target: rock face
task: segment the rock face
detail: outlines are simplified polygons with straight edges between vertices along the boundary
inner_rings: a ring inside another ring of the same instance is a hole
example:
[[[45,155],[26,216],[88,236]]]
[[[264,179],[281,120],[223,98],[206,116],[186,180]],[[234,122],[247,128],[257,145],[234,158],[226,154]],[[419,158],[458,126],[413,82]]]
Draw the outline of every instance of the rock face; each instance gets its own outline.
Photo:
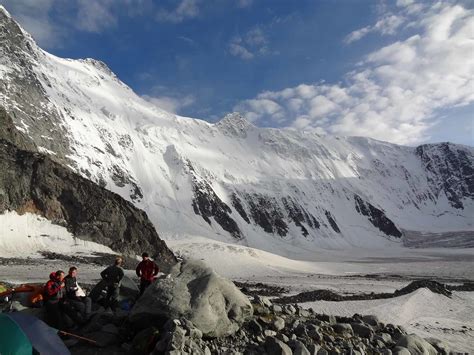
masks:
[[[34,213],[45,217],[53,222],[64,226],[80,239],[93,241],[107,246],[118,252],[128,255],[139,255],[142,251],[147,250],[152,254],[165,269],[176,262],[173,254],[159,237],[153,225],[148,219],[146,213],[138,209],[115,193],[109,191],[82,177],[43,154],[19,149],[11,143],[2,139],[0,143],[0,213],[11,209],[21,214],[27,212]]]
[[[234,334],[240,327],[253,313],[252,307],[246,296],[231,282],[219,276],[211,269],[199,261],[186,261],[173,267],[169,277],[158,281],[152,284],[138,301],[131,312],[130,320],[134,323],[146,324],[150,321],[162,322],[168,319],[185,318],[192,322],[202,332],[205,337],[219,337]]]

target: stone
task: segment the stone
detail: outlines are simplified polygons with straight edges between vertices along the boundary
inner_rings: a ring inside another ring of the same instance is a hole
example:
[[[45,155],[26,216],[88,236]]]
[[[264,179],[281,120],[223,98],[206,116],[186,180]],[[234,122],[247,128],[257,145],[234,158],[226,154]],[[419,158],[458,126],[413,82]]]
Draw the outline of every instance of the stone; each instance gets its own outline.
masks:
[[[313,343],[310,344],[309,343],[307,348],[310,354],[312,355],[316,355],[321,348],[321,346]]]
[[[259,322],[258,322],[254,319],[252,319],[248,324],[248,329],[249,329],[255,334],[261,334],[263,331],[263,329]]]
[[[286,344],[274,337],[267,337],[265,343],[265,350],[266,350],[268,354],[277,355],[292,355],[293,353],[290,347]]]
[[[344,323],[338,323],[332,326],[332,327],[335,332],[339,334],[348,334],[353,335],[354,333],[352,328],[350,324]]]
[[[270,308],[272,306],[272,302],[266,297],[257,295],[257,296],[254,297],[253,302],[262,306]]]
[[[111,334],[119,334],[119,330],[117,326],[111,323],[109,323],[105,325],[101,328],[102,333],[103,332],[105,332]]]
[[[370,325],[374,327],[376,327],[378,326],[380,322],[378,318],[376,316],[372,315],[366,315],[362,317],[362,319],[365,323]]]
[[[391,350],[386,348],[383,348],[379,350],[379,353],[382,355],[392,355],[392,351]]]
[[[166,319],[172,319],[185,318],[192,322],[196,328],[200,329],[204,337],[221,337],[231,335],[240,329],[241,325],[253,315],[253,309],[249,300],[232,282],[218,275],[210,268],[200,261],[185,261],[176,265],[171,269],[170,276],[152,284],[138,300],[131,312],[129,318],[132,324],[151,324],[148,322],[161,322]]]
[[[396,346],[400,346],[404,347],[413,355],[434,355],[438,354],[437,350],[428,342],[422,338],[414,334],[404,335],[397,341]]]
[[[277,333],[275,331],[271,330],[267,330],[269,329],[265,330],[263,331],[265,332],[263,332],[266,337],[272,337],[276,336]]]
[[[392,343],[392,338],[390,334],[386,333],[380,333],[376,335],[375,335],[374,339],[379,340],[385,343],[385,344],[389,344]]]
[[[306,327],[308,336],[312,338],[314,340],[319,342],[322,340],[322,336],[320,332],[320,328],[314,325],[315,324],[311,324]]]
[[[291,343],[289,345],[292,350],[294,355],[311,355],[311,354],[304,344],[300,341],[298,340],[294,340],[296,341],[291,341]]]
[[[284,342],[285,343],[287,343],[291,340],[286,335],[282,333],[279,333],[276,335],[277,339],[278,339]]]
[[[326,349],[320,348],[317,353],[317,355],[329,355],[328,351]]]
[[[425,340],[429,343],[437,350],[439,354],[443,355],[447,355],[451,353],[450,347],[444,342],[440,340],[433,338],[426,338]]]
[[[275,313],[281,313],[283,310],[281,306],[279,305],[272,305],[271,310]]]
[[[372,328],[368,325],[360,323],[351,323],[351,326],[354,334],[360,337],[371,339],[373,338],[374,334],[374,332]]]
[[[392,350],[392,354],[395,355],[411,355],[411,353],[407,348],[399,346],[397,346],[393,349]]]
[[[279,331],[285,328],[285,322],[283,318],[276,316],[273,321],[272,325],[274,330]]]
[[[283,311],[285,314],[292,315],[296,313],[296,308],[292,305],[286,305],[283,309]]]

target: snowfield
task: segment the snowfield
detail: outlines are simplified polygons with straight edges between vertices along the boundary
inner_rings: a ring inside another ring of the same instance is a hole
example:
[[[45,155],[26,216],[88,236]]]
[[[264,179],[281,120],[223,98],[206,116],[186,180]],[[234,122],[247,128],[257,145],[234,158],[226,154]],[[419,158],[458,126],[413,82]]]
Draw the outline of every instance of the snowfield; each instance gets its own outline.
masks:
[[[53,224],[48,220],[40,216],[29,213],[19,215],[15,212],[8,212],[4,214],[0,214],[0,257],[7,258],[40,258],[43,251],[59,253],[65,255],[76,255],[91,256],[94,252],[101,253],[114,254],[113,250],[103,245],[96,243],[75,238],[65,227]]]

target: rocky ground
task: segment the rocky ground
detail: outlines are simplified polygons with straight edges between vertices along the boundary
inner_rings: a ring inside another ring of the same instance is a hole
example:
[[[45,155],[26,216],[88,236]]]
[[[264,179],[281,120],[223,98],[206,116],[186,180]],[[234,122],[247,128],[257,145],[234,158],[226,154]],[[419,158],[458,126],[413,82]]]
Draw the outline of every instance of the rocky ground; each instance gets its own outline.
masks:
[[[375,316],[355,314],[351,316],[337,316],[321,313],[304,306],[304,302],[325,299],[342,302],[348,297],[353,300],[396,297],[413,293],[421,288],[447,298],[453,297],[452,291],[473,291],[472,284],[467,282],[454,286],[427,280],[418,280],[391,293],[349,295],[326,290],[288,295],[291,290],[287,288],[263,283],[235,282],[236,286],[201,264],[184,262],[167,277],[154,284],[136,303],[130,311],[121,309],[114,312],[96,308],[96,313],[88,323],[71,331],[94,341],[95,345],[69,337],[64,339],[73,354],[270,354],[443,354],[454,353],[446,342],[430,338],[423,339],[420,335],[411,334],[402,326],[382,322]],[[45,316],[40,309],[22,309],[41,317]],[[466,334],[474,330],[466,326]]]

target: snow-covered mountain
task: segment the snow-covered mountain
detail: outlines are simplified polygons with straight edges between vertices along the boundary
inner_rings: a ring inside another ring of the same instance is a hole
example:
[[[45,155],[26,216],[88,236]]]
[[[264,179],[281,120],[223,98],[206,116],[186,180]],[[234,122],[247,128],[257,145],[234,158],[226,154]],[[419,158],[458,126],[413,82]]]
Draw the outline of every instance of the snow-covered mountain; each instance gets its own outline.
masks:
[[[200,236],[254,247],[281,254],[293,251],[354,246],[369,247],[387,247],[435,233],[449,238],[461,235],[460,244],[474,245],[474,148],[447,143],[407,147],[360,137],[334,137],[290,130],[257,128],[237,113],[229,114],[216,124],[197,119],[182,117],[164,111],[138,96],[103,63],[92,59],[76,60],[59,58],[40,49],[29,35],[0,6],[0,103],[12,116],[15,126],[32,140],[40,151],[67,165],[82,175],[115,192],[145,210],[163,238],[170,239]]]

